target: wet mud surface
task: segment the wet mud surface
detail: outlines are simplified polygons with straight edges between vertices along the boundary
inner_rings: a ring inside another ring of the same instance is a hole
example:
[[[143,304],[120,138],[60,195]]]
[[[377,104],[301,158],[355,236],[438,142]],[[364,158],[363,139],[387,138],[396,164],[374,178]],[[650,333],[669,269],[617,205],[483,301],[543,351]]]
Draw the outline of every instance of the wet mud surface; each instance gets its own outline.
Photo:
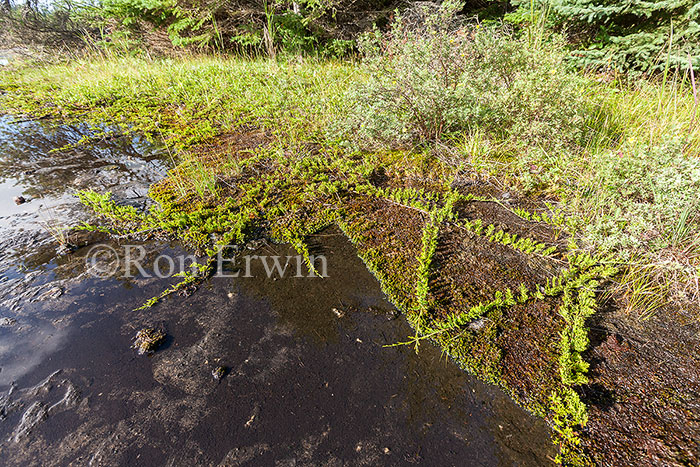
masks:
[[[267,278],[263,267],[253,267],[253,279],[214,278],[189,298],[173,297],[150,311],[130,311],[165,284],[160,280],[127,288],[117,282],[85,282],[51,302],[51,308],[76,315],[60,347],[14,384],[4,381],[1,457],[13,465],[74,463],[174,465],[276,465],[401,465],[424,462],[434,465],[457,465],[468,458],[471,465],[543,465],[552,451],[545,423],[520,410],[499,390],[464,374],[430,345],[423,345],[417,355],[410,346],[383,347],[405,339],[411,329],[385,300],[375,279],[368,273],[345,238],[337,234],[322,238],[331,278]],[[166,344],[151,357],[139,356],[129,346],[135,331],[146,326],[162,327],[168,333]],[[296,252],[272,244],[250,253],[292,255]],[[212,370],[220,365],[228,369],[221,381],[214,381]]]
[[[637,465],[664,466],[700,465],[700,337],[699,323],[679,323],[680,310],[671,308],[660,312],[650,320],[641,323],[632,317],[625,317],[611,310],[604,310],[593,319],[591,337],[593,344],[586,357],[591,364],[590,383],[585,389],[584,395],[590,407],[590,417],[586,440],[590,444],[595,443],[596,459],[602,465],[621,465],[633,457]]]
[[[153,147],[142,140],[115,136],[95,137],[95,130],[81,125],[59,125],[46,121],[28,121],[10,116],[0,116],[0,245],[0,380],[9,381],[20,377],[60,345],[64,338],[63,330],[74,314],[69,308],[52,312],[30,311],[28,305],[35,303],[51,304],[69,289],[81,283],[85,274],[85,262],[76,261],[68,252],[70,248],[84,246],[102,239],[97,233],[75,231],[74,227],[89,219],[90,215],[82,206],[75,195],[78,190],[90,188],[101,191],[112,191],[121,202],[143,208],[148,206],[147,192],[149,185],[166,174],[167,166]],[[77,144],[88,138],[92,139],[86,144]],[[24,198],[18,205],[14,198]]]
[[[368,273],[345,238],[332,232],[319,240],[328,259],[329,278],[267,278],[263,266],[252,266],[253,278],[214,278],[189,298],[171,298],[150,311],[130,311],[163,285],[160,280],[128,288],[116,282],[84,284],[53,301],[69,305],[78,314],[61,347],[9,388],[4,380],[1,458],[14,465],[75,463],[174,465],[359,465],[428,463],[436,465],[500,465],[543,465],[552,453],[547,426],[514,405],[501,391],[465,374],[430,345],[423,345],[417,355],[411,346],[383,347],[404,340],[411,329],[385,300],[375,279]],[[144,326],[162,327],[168,334],[167,344],[150,357],[139,356],[129,348],[131,337]],[[294,251],[278,245],[266,245],[251,254],[295,255]],[[212,370],[221,365],[228,370],[219,382],[212,377]]]
[[[212,278],[190,296],[172,296],[150,310],[132,311],[177,279],[97,279],[88,275],[84,257],[95,243],[108,241],[98,235],[76,234],[70,227],[89,217],[73,196],[75,189],[90,188],[113,192],[117,200],[145,209],[147,186],[164,175],[166,167],[144,142],[116,138],[104,139],[79,148],[52,153],[48,150],[73,144],[91,132],[83,128],[46,126],[36,122],[13,123],[6,118],[0,122],[2,140],[0,218],[1,276],[0,307],[0,462],[4,465],[407,465],[547,465],[554,454],[547,425],[515,405],[503,392],[466,374],[426,342],[416,354],[412,346],[386,346],[406,340],[413,331],[386,298],[348,240],[338,230],[327,230],[313,238],[315,253],[327,255],[329,278],[268,277],[261,263],[253,263],[253,278]],[[138,355],[131,347],[133,336],[147,326],[165,331],[166,342],[151,356]],[[50,209],[52,224],[74,236],[75,251],[61,254],[60,241],[41,216]],[[286,246],[263,243],[243,254],[297,255]],[[144,243],[149,259],[163,253],[186,254],[173,244]],[[24,196],[29,202],[15,206],[12,196]],[[219,380],[211,373],[221,366],[226,370]]]

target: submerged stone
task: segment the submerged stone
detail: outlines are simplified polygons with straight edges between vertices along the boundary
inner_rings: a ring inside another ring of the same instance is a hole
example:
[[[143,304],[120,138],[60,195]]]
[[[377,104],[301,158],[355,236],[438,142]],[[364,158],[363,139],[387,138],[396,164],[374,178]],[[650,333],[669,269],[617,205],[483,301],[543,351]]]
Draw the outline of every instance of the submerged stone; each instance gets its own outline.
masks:
[[[164,342],[166,335],[162,330],[157,330],[153,328],[146,328],[141,330],[136,334],[132,348],[136,349],[139,355],[149,354],[154,352]]]
[[[212,370],[212,376],[215,381],[219,381],[225,376],[226,372],[226,368],[222,366],[218,366]]]

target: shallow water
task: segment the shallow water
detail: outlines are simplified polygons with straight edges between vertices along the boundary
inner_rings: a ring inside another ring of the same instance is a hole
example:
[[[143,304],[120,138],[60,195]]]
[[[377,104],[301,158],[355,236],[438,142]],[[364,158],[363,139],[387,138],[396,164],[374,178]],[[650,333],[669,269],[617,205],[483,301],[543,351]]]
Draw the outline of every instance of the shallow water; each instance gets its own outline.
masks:
[[[137,138],[113,137],[107,140],[99,139],[94,144],[79,145],[80,140],[93,133],[87,125],[58,125],[39,121],[25,121],[6,116],[0,116],[0,203],[0,227],[17,225],[26,228],[50,220],[52,215],[70,223],[71,217],[61,213],[76,206],[74,194],[77,190],[89,188],[106,191],[115,189],[134,198],[141,198],[149,183],[164,175],[166,167],[159,158],[159,154],[148,143]],[[18,206],[12,199],[18,196],[24,197],[28,202]]]
[[[193,465],[544,465],[553,454],[546,425],[517,407],[499,390],[465,374],[430,345],[422,343],[417,354],[412,346],[391,346],[413,334],[402,316],[398,316],[347,240],[332,228],[313,238],[316,253],[327,256],[329,278],[268,277],[260,263],[253,263],[251,278],[213,278],[189,296],[173,296],[149,310],[131,311],[161,291],[175,279],[98,279],[87,276],[84,258],[89,245],[63,257],[55,254],[55,242],[40,233],[23,239],[12,232],[41,232],[36,197],[20,213],[1,199],[0,241],[14,245],[14,254],[3,252],[1,316],[14,323],[0,327],[0,456],[2,464]],[[39,123],[23,124],[17,131],[4,119],[1,134],[5,148],[0,154],[3,197],[17,192],[29,198],[44,194],[44,203],[55,203],[60,222],[71,223],[88,216],[71,197],[76,179],[89,174],[79,186],[114,191],[123,202],[144,203],[145,186],[165,173],[166,167],[141,141],[113,140],[54,159],[47,150],[70,142],[88,129],[57,130]],[[130,347],[135,332],[146,326],[163,328],[169,338],[151,357],[137,355]],[[244,253],[260,255],[296,255],[287,246],[263,243]],[[175,245],[146,243],[148,255],[184,253]],[[32,163],[53,175],[39,178],[20,170]],[[210,372],[219,365],[228,368],[223,380],[215,381]],[[38,250],[29,262],[20,252]],[[131,189],[142,195],[129,199]],[[111,164],[107,176],[98,176]]]
[[[59,313],[43,315],[28,311],[27,304],[48,299],[66,289],[63,282],[80,282],[84,267],[70,256],[58,254],[60,243],[72,227],[90,218],[74,194],[79,190],[90,188],[103,192],[112,191],[117,198],[138,207],[147,205],[146,193],[149,185],[166,174],[167,166],[153,147],[140,139],[117,137],[70,149],[82,139],[95,133],[86,125],[59,125],[41,121],[25,121],[8,116],[0,116],[0,286],[0,386],[5,386],[28,371],[48,353],[52,352],[63,339],[63,331],[52,324],[53,320],[66,318]],[[23,197],[27,202],[16,204],[14,197]]]

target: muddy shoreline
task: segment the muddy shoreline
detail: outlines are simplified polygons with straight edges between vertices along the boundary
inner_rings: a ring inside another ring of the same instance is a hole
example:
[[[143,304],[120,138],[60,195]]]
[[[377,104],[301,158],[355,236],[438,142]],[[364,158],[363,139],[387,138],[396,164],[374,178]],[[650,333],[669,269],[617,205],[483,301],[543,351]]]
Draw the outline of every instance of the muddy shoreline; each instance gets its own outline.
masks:
[[[164,285],[161,280],[125,290],[120,284],[93,284],[67,293],[57,300],[79,304],[92,310],[75,321],[63,347],[18,381],[9,406],[19,402],[22,406],[7,412],[2,428],[1,456],[12,465],[82,463],[91,459],[105,465],[148,464],[251,465],[340,465],[399,464],[427,462],[445,466],[469,459],[471,465],[544,465],[553,453],[545,423],[515,406],[500,390],[463,373],[430,345],[423,345],[417,355],[410,346],[383,347],[405,339],[411,328],[394,311],[345,238],[337,234],[323,238],[331,278],[268,280],[262,267],[253,270],[255,278],[236,280],[214,278],[189,298],[173,297],[154,309],[138,312],[130,311],[146,296]],[[150,358],[136,355],[129,347],[134,332],[144,326],[161,326],[168,332],[168,342]],[[23,435],[22,415],[35,402],[49,408],[64,396],[70,387],[75,399],[56,408]],[[280,245],[265,245],[259,253],[294,254],[293,250]],[[213,381],[210,370],[218,364],[229,368],[221,382]],[[59,369],[48,389],[28,390]]]
[[[98,235],[78,235],[71,238],[78,248],[70,254],[58,254],[59,241],[42,227],[44,207],[49,204],[64,227],[90,218],[71,195],[81,187],[113,191],[119,200],[143,209],[147,185],[163,176],[162,166],[140,170],[156,159],[137,142],[107,140],[53,154],[49,150],[77,142],[85,131],[24,122],[18,129],[5,122],[3,137],[7,142],[3,175],[8,189],[22,192],[31,201],[25,206],[5,206],[0,234],[4,257],[0,339],[0,458],[5,465],[55,465],[95,463],[101,465],[354,465],[459,464],[468,459],[471,465],[546,465],[554,455],[547,424],[516,406],[503,392],[466,374],[426,342],[417,354],[411,346],[385,347],[404,340],[413,332],[386,298],[350,243],[336,228],[314,237],[315,248],[329,257],[329,279],[269,279],[259,263],[251,279],[211,278],[191,296],[172,296],[150,310],[132,310],[174,283],[176,279],[95,279],[86,274],[85,254],[97,241],[120,246]],[[162,328],[168,334],[165,344],[152,356],[140,356],[129,346],[136,331],[146,326]],[[185,253],[176,244],[144,242],[149,255]],[[262,243],[249,254],[297,254],[287,246]],[[212,379],[212,369],[223,365],[227,371],[221,382]]]
[[[335,227],[309,238],[315,251],[329,254],[331,279],[318,282],[271,281],[258,269],[255,280],[210,279],[191,296],[172,296],[148,311],[131,311],[173,284],[175,280],[93,280],[86,275],[84,256],[89,245],[108,239],[88,235],[74,240],[81,248],[71,254],[57,254],[56,239],[44,226],[34,197],[27,206],[0,218],[0,243],[3,247],[0,345],[0,458],[11,464],[53,464],[96,462],[107,465],[148,463],[317,465],[429,463],[448,466],[469,459],[473,465],[544,465],[556,455],[545,421],[527,414],[494,386],[485,385],[457,368],[426,341],[417,355],[410,346],[388,347],[414,333],[382,293],[379,283],[361,262],[380,267],[382,286],[400,304],[412,300],[425,215],[399,204],[360,196],[350,202],[343,235]],[[597,464],[694,465],[700,460],[700,362],[698,321],[670,305],[645,323],[624,315],[610,298],[589,321],[591,344],[583,357],[589,364],[588,383],[576,389],[588,408],[589,422],[580,435],[585,450]],[[42,189],[45,183],[59,219],[90,219],[69,191],[80,187],[114,191],[116,200],[143,210],[148,206],[147,187],[164,176],[163,167],[137,143],[110,139],[55,155],[48,151],[58,143],[37,126],[41,147],[20,146],[2,167],[16,185]],[[559,375],[556,365],[562,320],[557,299],[524,304],[486,315],[480,330],[468,335],[470,345],[457,348],[449,339],[443,343],[481,378],[503,384],[520,403],[537,407]],[[429,297],[453,314],[515,281],[535,286],[561,270],[555,258],[534,258],[448,225],[439,235]],[[456,206],[461,218],[481,220],[509,232],[556,246],[561,254],[563,241],[545,224],[521,219],[501,204],[522,202],[498,192],[488,194],[501,202],[474,202]],[[169,335],[165,345],[151,357],[139,357],[129,346],[136,331],[146,326],[163,328]],[[262,242],[250,254],[297,254],[287,246]],[[177,244],[145,242],[149,255],[183,252]],[[384,189],[406,181],[384,175],[376,184]],[[465,194],[492,190],[473,181],[463,187]],[[224,365],[228,374],[219,382],[212,379],[212,369]],[[74,128],[58,142],[77,141],[82,133]]]

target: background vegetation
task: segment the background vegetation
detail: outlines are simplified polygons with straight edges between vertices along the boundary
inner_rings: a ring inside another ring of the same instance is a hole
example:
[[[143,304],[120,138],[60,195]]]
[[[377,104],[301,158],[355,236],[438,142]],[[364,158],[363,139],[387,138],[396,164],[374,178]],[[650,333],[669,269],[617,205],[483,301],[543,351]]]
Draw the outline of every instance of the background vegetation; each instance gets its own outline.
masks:
[[[3,0],[0,9],[4,20],[15,33],[32,31],[33,35],[23,34],[23,40],[48,42],[54,45],[84,41],[92,46],[132,52],[147,50],[156,54],[177,54],[187,49],[269,55],[284,52],[331,56],[342,56],[357,50],[355,41],[360,33],[370,30],[373,26],[386,27],[396,10],[404,11],[412,2],[405,0],[228,0],[90,0],[86,3],[74,0],[62,0],[40,3],[35,0]],[[540,22],[565,36],[570,44],[568,57],[579,66],[597,70],[636,72],[660,72],[667,67],[687,69],[690,65],[700,69],[700,5],[692,0],[670,0],[654,2],[611,0],[481,0],[467,2],[459,7],[462,15],[485,23],[506,22],[518,29]]]
[[[565,13],[575,11],[562,0],[545,6],[532,2],[506,14],[506,20],[478,20],[479,14],[493,17],[492,5],[424,4],[396,16],[392,3],[339,3],[316,1],[294,3],[186,4],[173,1],[107,0],[99,5],[75,7],[67,3],[43,10],[35,5],[14,6],[6,13],[14,26],[44,24],[47,36],[56,29],[55,41],[78,37],[105,61],[86,60],[9,75],[18,87],[52,99],[58,108],[100,108],[127,115],[145,131],[169,127],[157,119],[174,118],[178,121],[173,143],[180,149],[227,132],[248,121],[294,139],[332,142],[350,150],[439,148],[441,159],[457,168],[469,166],[518,192],[547,199],[567,218],[566,231],[588,248],[613,254],[633,266],[631,302],[654,308],[670,296],[692,302],[698,299],[699,221],[698,210],[699,157],[698,92],[694,66],[694,42],[678,39],[692,33],[694,10],[681,0],[665,17],[673,21],[676,14],[692,19],[674,26],[677,32],[660,42],[667,51],[659,63],[648,54],[642,69],[661,71],[645,80],[632,79],[609,68],[592,75],[572,61],[572,43],[555,28]],[[183,61],[152,61],[154,35],[166,33],[168,54],[197,50],[226,51],[260,58],[252,61],[200,58]],[[592,14],[586,18],[610,25],[617,19],[637,26],[642,22],[615,14],[615,2],[595,4],[611,17]],[[350,53],[356,57],[342,64],[324,59]],[[661,19],[643,23],[664,35]],[[648,13],[653,20],[662,11],[658,2]],[[356,13],[363,21],[346,23]],[[163,114],[152,111],[164,107],[173,112]],[[270,63],[262,57],[278,57]]]
[[[540,0],[532,1],[512,0],[517,10],[507,16],[515,22],[530,19],[533,7],[547,12],[549,26],[566,33],[573,44],[573,59],[578,65],[598,69],[622,71],[662,71],[666,66],[688,68],[691,62],[696,69],[700,68],[700,4],[692,0],[676,0],[652,2],[613,0],[598,1],[594,0],[554,0],[547,2]]]

